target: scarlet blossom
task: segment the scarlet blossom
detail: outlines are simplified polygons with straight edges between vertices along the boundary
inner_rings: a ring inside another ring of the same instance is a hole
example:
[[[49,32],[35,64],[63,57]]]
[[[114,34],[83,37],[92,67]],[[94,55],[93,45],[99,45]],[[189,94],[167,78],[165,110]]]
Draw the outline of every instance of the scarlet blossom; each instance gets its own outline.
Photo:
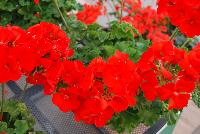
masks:
[[[33,71],[35,67],[39,65],[38,60],[39,60],[39,56],[35,53],[35,51],[27,47],[16,47],[13,53],[15,54],[15,56],[19,63],[23,73],[29,73]],[[25,55],[27,56],[24,56]]]
[[[200,43],[198,43],[198,45],[193,48],[188,54],[185,54],[185,58],[179,63],[179,66],[187,72],[187,74],[188,74],[193,77],[197,79],[197,81],[200,77],[199,75],[200,71],[199,67],[200,63],[200,54],[199,56],[200,48]]]
[[[115,7],[116,12],[117,10],[118,12],[120,8],[117,4]]]
[[[29,83],[37,85],[41,85],[45,83],[45,75],[44,77],[43,73],[35,72],[31,75],[27,76],[26,81]]]
[[[8,26],[6,27],[0,27],[0,49],[1,53],[0,60],[1,62],[0,69],[1,67],[0,72],[2,77],[0,78],[2,83],[6,82],[10,80],[15,80],[19,79],[23,72],[30,72],[36,65],[37,57],[31,49],[27,46],[26,39],[26,31],[21,29],[20,27],[14,26]],[[23,55],[26,54],[26,56]]]
[[[115,55],[110,57],[106,62],[100,57],[93,59],[90,64],[86,67],[79,61],[65,61],[63,64],[63,72],[60,78],[65,84],[67,88],[60,88],[57,93],[53,93],[53,103],[58,106],[61,110],[65,112],[72,111],[75,115],[75,119],[78,121],[82,121],[87,124],[94,124],[98,127],[101,127],[106,124],[108,120],[110,120],[115,112],[117,113],[121,112],[125,110],[129,107],[133,107],[136,103],[135,97],[140,83],[140,77],[137,73],[137,67],[128,57],[128,55],[119,51],[116,51]]]
[[[56,89],[56,87],[61,78],[61,77],[64,67],[62,62],[53,62],[50,68],[46,69],[45,74],[44,72],[44,76],[46,79],[44,85],[44,94],[52,94]]]
[[[67,59],[66,58],[73,55],[73,49],[72,51],[69,47],[70,39],[69,39],[64,31],[60,29],[60,27],[54,24],[49,23],[45,22],[41,22],[40,24],[37,24],[28,28],[28,34],[27,34],[29,41],[29,46],[41,57],[47,57],[55,60],[61,58]]]
[[[76,121],[81,121],[87,124],[93,124],[99,127],[104,126],[112,117],[115,113],[119,113],[126,110],[130,107],[134,107],[136,103],[136,95],[142,90],[145,98],[149,101],[153,101],[159,99],[162,101],[168,102],[168,110],[176,109],[180,110],[187,106],[190,95],[193,91],[198,80],[200,71],[199,66],[200,62],[199,57],[200,44],[194,47],[192,51],[188,53],[184,50],[175,47],[172,42],[168,41],[154,42],[152,44],[142,55],[138,63],[137,64],[130,60],[128,54],[121,52],[117,50],[114,55],[105,60],[101,57],[94,58],[87,67],[80,60],[69,60],[68,58],[73,55],[73,50],[69,48],[70,39],[67,36],[59,27],[51,23],[41,22],[41,23],[31,27],[27,31],[15,26],[0,27],[0,55],[0,82],[4,83],[10,80],[18,80],[22,74],[27,76],[27,82],[34,84],[41,84],[44,88],[44,94],[52,95],[52,101],[62,112],[73,112]]]
[[[133,12],[137,12],[141,10],[142,6],[141,0],[124,0],[124,3],[125,5],[123,10],[129,12],[127,13],[132,14]],[[126,8],[127,6],[131,8],[131,10],[128,8]]]
[[[40,0],[34,0],[35,5],[36,4],[39,4]]]
[[[56,67],[50,68],[53,70],[48,70],[50,71],[46,73],[47,80],[45,84],[47,86],[49,86],[47,92],[47,93],[51,93],[50,94],[54,92],[56,88],[59,88],[58,92],[57,92],[54,94],[52,99],[53,103],[59,107],[61,111],[65,112],[72,111],[78,108],[81,103],[81,96],[83,96],[86,94],[81,94],[84,92],[81,86],[86,86],[87,81],[85,79],[84,83],[85,85],[81,85],[80,82],[83,78],[85,76],[83,70],[84,72],[85,67],[84,66],[81,62],[75,61],[64,61],[66,62],[61,62],[59,66],[58,64],[57,67],[54,65]],[[64,84],[65,82],[66,87],[64,88],[57,87],[58,82],[60,82],[61,80]],[[87,75],[86,75],[86,76],[90,77]]]
[[[157,70],[157,68],[155,64],[154,63],[155,61],[159,61],[160,65],[164,64],[161,62],[169,62],[174,64],[178,63],[178,61],[182,60],[184,56],[185,51],[177,48],[172,44],[173,43],[168,41],[165,41],[161,42],[155,42],[148,48],[146,52],[143,53],[138,63],[139,70],[143,71],[141,72],[148,71],[153,68],[153,69]]]
[[[111,119],[114,113],[114,112],[111,107],[106,107],[106,108],[98,106],[103,104],[102,103],[100,99],[96,98],[92,98],[87,100],[82,104],[82,109],[80,109],[76,111],[75,112],[75,119],[78,121],[82,120],[85,122],[83,123],[90,124],[94,124],[98,127],[100,127],[104,126],[107,122],[107,121]]]
[[[144,97],[148,100],[152,101],[156,99],[157,95],[157,89],[159,85],[159,84],[156,73],[154,71],[150,70],[148,71],[147,71],[141,74],[142,78],[143,78],[143,82],[141,84],[141,90],[143,91],[144,95]]]
[[[191,93],[194,89],[194,87],[195,79],[194,79],[185,73],[182,73],[181,70],[177,70],[178,75],[176,75],[170,71],[175,70],[177,69],[173,67],[178,64],[183,60],[186,53],[185,51],[177,48],[170,42],[161,42],[157,43],[154,43],[150,46],[146,52],[144,52],[140,59],[138,63],[138,70],[143,80],[140,87],[143,92],[146,99],[150,101],[154,101],[157,97],[161,97],[161,101],[162,100],[162,96],[166,96],[170,93],[168,92],[161,92],[165,90],[164,89],[160,87],[166,87],[164,86],[171,82],[174,86],[174,90],[169,92],[172,94],[175,92],[184,92]],[[170,109],[175,108],[179,109],[184,107],[180,103],[180,107],[175,106],[171,106],[173,104],[171,104]],[[187,104],[185,100],[185,105]],[[172,97],[173,98],[176,100],[176,98]]]
[[[100,79],[103,75],[103,70],[104,70],[106,66],[106,62],[104,61],[102,57],[98,57],[98,58],[93,59],[90,63],[88,67],[90,70],[94,71],[95,78],[96,77],[100,77]]]
[[[84,9],[83,10],[78,12],[76,15],[78,20],[88,25],[93,24],[97,19],[101,14],[102,16],[102,10],[101,12],[102,8],[102,5],[97,3],[96,5],[92,5],[84,4],[83,8],[84,6]]]
[[[136,72],[136,66],[133,61],[132,61],[128,59],[128,55],[120,52],[121,51],[116,51],[116,52],[114,56],[109,58],[108,61],[108,63],[103,73],[103,76],[105,84],[109,87],[110,90],[116,94],[121,94],[124,92],[132,91],[133,95],[137,90],[140,82],[140,78],[139,76]],[[133,86],[130,86],[131,85]]]
[[[26,36],[28,47],[38,56],[37,65],[34,71],[33,69],[31,75],[27,73],[27,81],[31,83],[32,84],[42,84],[44,87],[44,93],[47,94],[51,94],[56,90],[58,82],[59,83],[61,79],[61,77],[62,71],[64,67],[64,62],[69,59],[67,58],[73,55],[73,50],[69,48],[70,39],[68,38],[66,34],[59,26],[50,23],[44,22],[39,23],[41,24],[37,24],[28,28],[28,30]]]
[[[74,110],[78,108],[80,104],[80,101],[77,96],[72,94],[68,93],[68,89],[66,89],[62,88],[58,90],[60,91],[58,92],[54,94],[53,93],[52,102],[59,107],[61,111],[66,112],[71,111],[69,110]]]
[[[9,48],[5,48],[2,46],[0,46],[0,62],[1,60],[0,67],[0,82],[3,83],[4,83],[10,80],[18,80],[20,77],[22,73],[21,73],[19,64],[15,58],[15,57],[10,51],[9,53]]]
[[[200,17],[199,13],[200,9],[200,1],[194,0],[173,0],[159,0],[158,3],[158,11],[159,13],[163,13],[163,12],[167,13],[169,17],[172,24],[180,28],[180,31],[184,34],[189,37],[193,37],[196,35],[200,35],[200,30],[199,32],[200,26],[199,28],[200,22],[200,21],[198,18]]]
[[[128,3],[126,4],[133,6],[141,7],[141,0],[124,0],[124,3]]]
[[[147,38],[152,40],[153,42],[164,41],[168,41],[169,39],[169,35],[166,34],[167,30],[166,23],[167,25],[167,21],[166,18],[167,18],[166,14],[157,14],[156,10],[155,10],[150,7],[142,8],[143,7],[139,4],[140,6],[136,7],[138,8],[132,7],[132,8],[128,10],[129,15],[122,18],[123,21],[132,24],[133,27],[137,29],[140,33],[144,35],[147,34]]]
[[[80,79],[84,72],[85,68],[84,64],[82,62],[78,61],[66,61],[63,66],[64,66],[64,70],[61,77],[62,77],[62,80],[69,85],[74,85],[78,83]]]
[[[124,97],[125,98],[118,96],[114,96],[116,97],[113,97],[111,102],[110,103],[111,106],[115,112],[121,112],[127,109],[129,105],[128,102],[128,100]]]
[[[167,83],[167,84],[162,86],[159,88],[158,89],[158,95],[159,97],[162,101],[169,100],[169,110],[173,109],[178,109],[180,110],[184,108],[188,103],[189,98],[190,100],[190,94],[195,88],[195,82],[192,77],[189,76],[184,73],[186,72],[181,72],[178,74],[177,81],[174,83]]]

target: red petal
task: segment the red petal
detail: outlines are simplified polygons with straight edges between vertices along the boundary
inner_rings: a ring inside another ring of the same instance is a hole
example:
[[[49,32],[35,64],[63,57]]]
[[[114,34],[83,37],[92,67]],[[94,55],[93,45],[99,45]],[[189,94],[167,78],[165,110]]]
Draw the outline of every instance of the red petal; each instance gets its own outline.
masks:
[[[114,111],[117,112],[121,112],[127,109],[128,107],[128,101],[124,98],[117,96],[113,98],[110,104]]]
[[[176,94],[178,95],[174,95],[169,101],[169,105],[168,109],[170,110],[175,109],[181,110],[185,107],[186,107],[190,98],[190,94]]]
[[[169,80],[172,80],[173,75],[172,74],[171,72],[170,72],[162,66],[161,67],[161,72],[164,77],[165,78]]]

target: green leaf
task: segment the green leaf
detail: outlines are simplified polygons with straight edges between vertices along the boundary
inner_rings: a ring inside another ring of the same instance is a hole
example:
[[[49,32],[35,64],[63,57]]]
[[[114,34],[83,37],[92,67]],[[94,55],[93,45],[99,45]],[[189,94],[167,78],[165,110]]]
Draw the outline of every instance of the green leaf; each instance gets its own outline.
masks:
[[[22,6],[26,6],[30,5],[31,2],[26,0],[19,0],[19,4]]]
[[[0,122],[0,132],[5,131],[7,128],[7,123],[5,122]]]
[[[136,42],[136,47],[137,47],[139,51],[144,52],[146,51],[150,43],[150,41],[148,40],[140,40]]]
[[[105,52],[105,55],[108,57],[114,54],[116,50],[116,48],[112,46],[108,45],[104,45],[103,47]]]
[[[166,112],[164,115],[165,120],[166,119],[168,124],[170,125],[174,125],[178,119],[179,118],[179,114],[176,114],[178,113],[171,111]]]
[[[14,124],[15,126],[15,133],[18,134],[25,134],[28,130],[29,129],[28,124],[26,120],[16,120]]]
[[[196,89],[195,90],[192,94],[192,99],[193,101],[197,106],[198,107],[200,108],[200,90],[198,88]]]
[[[103,31],[99,32],[98,33],[98,37],[101,42],[103,42],[108,39],[109,35],[107,32]]]

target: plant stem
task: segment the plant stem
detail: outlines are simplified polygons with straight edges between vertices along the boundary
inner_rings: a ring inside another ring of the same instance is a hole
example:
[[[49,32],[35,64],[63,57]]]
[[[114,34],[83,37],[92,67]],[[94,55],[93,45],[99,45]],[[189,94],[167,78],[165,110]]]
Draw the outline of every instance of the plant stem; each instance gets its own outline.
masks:
[[[123,13],[124,1],[122,0],[120,0],[121,7],[120,14],[120,24],[122,21]]]
[[[58,0],[53,0],[54,3],[58,11],[63,22],[67,30],[68,32],[70,28],[67,23],[58,5]]]
[[[170,41],[172,41],[176,36],[179,31],[179,28],[177,26],[176,28],[173,32],[170,38]]]
[[[126,110],[125,113],[127,113],[133,116],[135,116],[135,114],[130,112]]]
[[[42,12],[42,9],[39,2],[38,5],[38,6],[41,12]]]
[[[183,43],[184,44],[180,47],[183,48],[186,46],[188,45],[186,44],[188,44],[193,40],[191,38],[187,38],[187,40]]]
[[[1,116],[3,116],[3,110],[5,98],[4,93],[4,87],[6,86],[3,84],[5,83],[1,84],[1,89],[2,87],[1,94]]]
[[[139,114],[141,111],[141,110],[138,105],[135,105],[135,106],[138,110]]]

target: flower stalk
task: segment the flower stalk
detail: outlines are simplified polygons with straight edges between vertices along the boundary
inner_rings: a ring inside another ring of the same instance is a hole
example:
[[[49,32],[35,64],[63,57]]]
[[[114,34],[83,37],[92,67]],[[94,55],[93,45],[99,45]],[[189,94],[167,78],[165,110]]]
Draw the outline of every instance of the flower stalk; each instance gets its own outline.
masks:
[[[121,7],[120,14],[120,24],[122,22],[123,12],[124,5],[124,1],[122,0],[120,0]]]
[[[53,0],[54,3],[56,8],[57,8],[58,11],[63,22],[67,30],[68,32],[70,28],[68,25],[66,20],[65,19],[63,14],[60,9],[58,4],[58,0]]]

